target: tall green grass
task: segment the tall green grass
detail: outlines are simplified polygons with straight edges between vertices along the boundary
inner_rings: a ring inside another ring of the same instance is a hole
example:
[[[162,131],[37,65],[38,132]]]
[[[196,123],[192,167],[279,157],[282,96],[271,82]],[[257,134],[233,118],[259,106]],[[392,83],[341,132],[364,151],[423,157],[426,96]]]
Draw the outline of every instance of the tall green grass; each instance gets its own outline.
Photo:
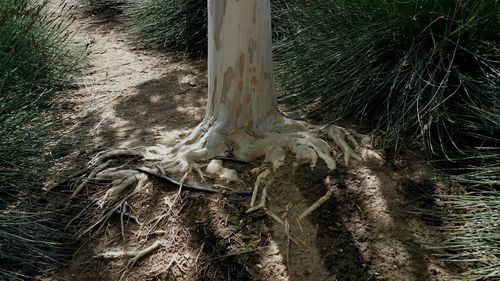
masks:
[[[53,97],[68,85],[77,63],[76,57],[68,45],[72,35],[68,28],[72,20],[59,17],[54,13],[55,9],[67,8],[64,2],[50,9],[47,1],[13,0],[2,0],[0,4],[0,280],[30,279],[40,269],[46,270],[63,256],[66,248],[71,239],[71,235],[64,231],[62,223],[66,218],[57,204],[62,201],[54,195],[44,194],[42,188],[48,179],[48,170],[54,162],[48,151],[48,143],[58,139],[51,132],[52,125],[44,115],[50,110]]]
[[[125,21],[132,37],[135,38],[137,43],[143,47],[174,51],[178,51],[190,56],[199,57],[206,54],[207,37],[207,24],[206,1],[192,0],[145,0],[143,1],[130,1],[125,9]]]
[[[82,4],[86,11],[94,14],[105,15],[109,16],[118,15],[122,13],[124,4],[128,1],[125,0],[85,0]]]
[[[387,148],[398,150],[409,145],[419,144],[446,178],[462,186],[464,194],[447,197],[450,224],[447,230],[451,238],[443,246],[454,253],[449,260],[474,262],[473,270],[466,273],[467,278],[494,280],[500,279],[499,251],[500,231],[498,227],[500,168],[500,2],[493,0],[469,1],[447,0],[429,0],[399,1],[377,0],[346,1],[316,0],[299,10],[296,16],[302,18],[299,32],[275,45],[275,52],[278,80],[283,93],[280,100],[292,108],[301,109],[305,116],[317,122],[334,122],[341,119],[349,119],[369,124],[382,138],[382,144]]]
[[[280,42],[276,47],[277,72],[282,86],[289,94],[284,95],[281,100],[296,108],[308,108],[304,111],[311,119],[332,121],[346,118],[371,122],[376,129],[384,133],[389,142],[400,145],[405,136],[416,137],[433,153],[439,153],[458,145],[455,141],[470,128],[480,134],[492,134],[491,120],[484,117],[498,113],[499,68],[498,53],[499,31],[499,6],[495,0],[475,1],[442,0],[393,1],[379,0],[345,1],[315,0],[297,16],[305,18],[302,31],[293,39]]]
[[[129,1],[125,8],[124,16],[124,20],[132,37],[136,39],[137,44],[145,47],[178,52],[191,57],[202,57],[206,55],[207,49],[207,1],[193,0],[146,0],[142,1]],[[287,12],[291,2],[296,1],[272,0],[273,12],[273,22],[275,38],[281,38],[291,34],[295,33],[295,19],[290,18],[290,13]]]

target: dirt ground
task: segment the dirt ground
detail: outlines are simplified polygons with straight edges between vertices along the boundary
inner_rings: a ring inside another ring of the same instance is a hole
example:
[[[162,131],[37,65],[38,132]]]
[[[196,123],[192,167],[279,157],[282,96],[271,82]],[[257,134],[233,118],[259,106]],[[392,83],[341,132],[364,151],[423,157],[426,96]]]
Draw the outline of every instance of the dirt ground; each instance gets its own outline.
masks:
[[[286,228],[262,212],[246,215],[249,199],[183,193],[167,190],[159,183],[153,182],[129,202],[139,222],[112,219],[87,233],[88,240],[75,255],[73,262],[44,280],[291,280],[458,280],[457,270],[438,260],[439,251],[430,249],[433,241],[441,238],[437,228],[442,222],[417,211],[421,207],[431,208],[438,204],[431,197],[437,188],[431,170],[415,154],[385,163],[352,163],[349,167],[342,166],[342,155],[338,155],[339,170],[330,172],[323,164],[311,171],[309,167],[285,167],[274,173],[269,189],[269,209],[289,225],[288,232],[296,242],[290,241]],[[60,165],[69,165],[77,170],[97,153],[110,148],[123,148],[160,143],[170,145],[191,131],[203,118],[207,93],[206,62],[181,59],[170,54],[160,53],[135,48],[119,23],[83,12],[75,7],[77,36],[87,46],[88,62],[69,97],[61,102],[60,114],[71,137],[62,140],[54,152],[68,160]],[[249,171],[259,164],[229,164],[240,173],[241,181],[232,185],[216,180],[203,183],[196,177],[187,178],[189,183],[251,191],[256,177]],[[110,251],[143,249],[160,240],[161,246],[132,266],[128,266],[128,258],[108,260],[93,258],[98,254]],[[326,193],[328,188],[333,188],[334,196],[299,224],[296,219],[308,207]],[[86,197],[95,197],[105,191],[88,188]],[[99,216],[97,208],[92,215]],[[325,183],[327,176],[332,183]]]

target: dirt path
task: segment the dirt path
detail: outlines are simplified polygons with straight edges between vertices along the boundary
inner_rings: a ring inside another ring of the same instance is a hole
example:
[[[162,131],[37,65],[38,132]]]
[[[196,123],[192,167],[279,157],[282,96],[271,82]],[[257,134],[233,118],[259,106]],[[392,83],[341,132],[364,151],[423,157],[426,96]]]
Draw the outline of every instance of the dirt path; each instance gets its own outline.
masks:
[[[428,202],[428,195],[436,188],[426,178],[430,173],[416,161],[403,161],[399,167],[356,165],[332,173],[322,166],[311,172],[308,167],[288,167],[276,172],[269,193],[271,211],[290,223],[290,233],[300,244],[289,243],[284,227],[262,213],[247,215],[248,200],[185,194],[179,197],[175,192],[165,192],[156,182],[150,185],[130,202],[141,224],[127,223],[122,230],[120,220],[111,220],[76,255],[71,265],[57,273],[53,280],[208,280],[455,280],[453,270],[438,262],[421,241],[440,235],[432,227],[440,223],[421,215],[405,212],[410,207],[432,206],[435,202]],[[59,152],[67,155],[68,165],[80,166],[98,152],[110,148],[120,148],[161,143],[169,146],[203,119],[207,90],[205,61],[181,61],[170,55],[135,49],[127,40],[120,25],[77,11],[78,38],[88,44],[88,64],[78,81],[64,112],[67,130],[71,131],[73,137],[61,142]],[[108,261],[91,258],[97,254],[108,251],[142,249],[160,240],[163,244],[161,248],[143,259],[133,267],[128,268],[126,259]],[[324,181],[329,175],[335,183],[334,197],[299,225],[296,220],[299,214],[327,191]],[[251,167],[234,164],[243,180],[231,188],[248,190],[252,188],[255,176],[250,173]],[[227,185],[214,180],[207,184]],[[198,183],[196,178],[189,178],[189,182]]]

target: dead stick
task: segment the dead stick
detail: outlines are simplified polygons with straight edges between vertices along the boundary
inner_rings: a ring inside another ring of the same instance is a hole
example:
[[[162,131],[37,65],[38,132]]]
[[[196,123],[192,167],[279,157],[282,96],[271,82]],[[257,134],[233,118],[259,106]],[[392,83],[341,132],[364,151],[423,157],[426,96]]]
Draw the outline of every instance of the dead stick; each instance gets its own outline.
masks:
[[[331,198],[333,194],[333,189],[329,188],[326,194],[319,199],[312,205],[303,212],[298,219],[299,222],[303,220],[306,216],[310,215],[313,211],[317,209],[323,204]]]
[[[277,222],[282,225],[285,226],[285,222],[275,214],[271,211],[266,208],[264,209],[266,213],[266,214],[276,221]],[[303,246],[304,244],[303,242],[298,240],[294,238],[290,235],[289,234],[289,239],[294,243],[299,246]]]

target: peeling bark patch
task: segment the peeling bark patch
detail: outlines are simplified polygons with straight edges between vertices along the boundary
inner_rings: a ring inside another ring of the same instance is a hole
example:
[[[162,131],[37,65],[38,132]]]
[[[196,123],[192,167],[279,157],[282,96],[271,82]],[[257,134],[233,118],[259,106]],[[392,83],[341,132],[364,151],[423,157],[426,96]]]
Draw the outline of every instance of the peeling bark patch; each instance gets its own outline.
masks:
[[[242,110],[242,106],[243,105],[239,104],[237,109],[235,113],[236,115],[236,119],[239,119],[240,115],[241,117]]]
[[[239,60],[239,70],[240,76],[242,79],[244,75],[245,59],[245,55],[243,54],[241,54]]]
[[[224,72],[223,85],[221,96],[221,103],[223,103],[224,104],[226,99],[227,93],[228,93],[235,76],[234,70],[233,67],[228,67],[225,73]]]
[[[214,20],[214,32],[215,30],[214,39],[216,47],[216,49],[220,49],[220,36],[222,28],[222,25],[225,17],[226,9],[226,4],[227,4],[226,0],[216,0],[218,1],[213,1],[214,6],[212,6],[212,16]]]
[[[258,81],[257,77],[253,76],[252,79],[252,80],[251,82],[252,86],[257,87],[258,85]]]

